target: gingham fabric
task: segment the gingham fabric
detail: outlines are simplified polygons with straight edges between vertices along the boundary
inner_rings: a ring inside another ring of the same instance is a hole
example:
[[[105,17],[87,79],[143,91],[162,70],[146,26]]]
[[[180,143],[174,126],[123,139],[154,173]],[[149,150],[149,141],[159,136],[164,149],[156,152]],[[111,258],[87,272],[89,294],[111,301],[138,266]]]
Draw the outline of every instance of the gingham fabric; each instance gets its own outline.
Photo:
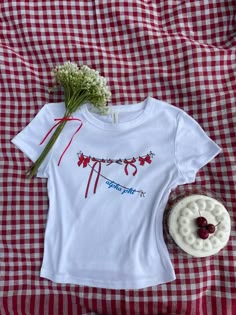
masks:
[[[0,249],[0,314],[45,314],[99,314],[103,315],[122,314],[208,314],[236,314],[236,234],[235,156],[236,140],[235,135],[236,101],[235,67],[236,63],[235,44],[235,1],[222,0],[206,1],[169,1],[125,0],[63,1],[57,0],[34,1],[8,0],[1,3],[0,28],[0,49],[1,75],[0,94],[1,132]],[[194,184],[181,186],[171,194],[172,201],[180,194],[197,187],[212,192],[223,201],[232,219],[232,233],[228,244],[219,254],[206,258],[191,258],[183,253],[171,239],[165,227],[165,237],[176,273],[177,279],[173,282],[141,290],[110,290],[71,285],[60,285],[39,277],[39,273],[43,255],[43,245],[48,206],[46,179],[26,179],[25,172],[31,163],[9,140],[27,125],[45,103],[61,101],[64,95],[59,90],[49,94],[47,89],[53,86],[52,67],[68,60],[94,68],[107,78],[112,94],[112,104],[138,102],[149,96],[168,102],[183,109],[199,122],[208,135],[223,149],[222,153],[200,171]]]

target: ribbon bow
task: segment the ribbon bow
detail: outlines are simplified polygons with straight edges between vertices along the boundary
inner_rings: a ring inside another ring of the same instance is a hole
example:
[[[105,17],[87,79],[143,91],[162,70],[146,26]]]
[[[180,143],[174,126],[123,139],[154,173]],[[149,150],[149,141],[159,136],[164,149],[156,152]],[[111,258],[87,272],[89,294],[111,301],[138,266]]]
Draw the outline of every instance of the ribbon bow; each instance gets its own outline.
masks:
[[[79,157],[78,166],[84,165],[83,166],[83,168],[87,167],[87,165],[88,165],[90,161],[90,157],[84,156],[84,154],[81,154]]]
[[[137,168],[135,164],[134,164],[136,161],[135,157],[134,159],[133,157],[130,161],[126,159],[124,161],[125,165],[126,163],[124,170],[125,170],[125,174],[128,175],[128,167],[129,165],[133,167],[134,169],[134,171],[132,175],[135,176],[137,172]]]
[[[151,164],[152,161],[149,154],[144,157],[139,157],[139,161],[141,166],[143,166],[145,163],[146,162],[149,164]]]
[[[54,121],[58,121],[55,125],[51,127],[51,128],[47,133],[43,139],[40,143],[41,146],[53,130],[55,128],[62,122],[65,121],[79,121],[81,123],[80,125],[73,134],[65,149],[64,150],[61,155],[58,162],[58,166],[59,166],[64,155],[68,149],[72,142],[74,137],[79,131],[83,125],[83,124],[82,120],[78,118],[68,117],[64,117],[62,118],[58,118],[54,119]]]

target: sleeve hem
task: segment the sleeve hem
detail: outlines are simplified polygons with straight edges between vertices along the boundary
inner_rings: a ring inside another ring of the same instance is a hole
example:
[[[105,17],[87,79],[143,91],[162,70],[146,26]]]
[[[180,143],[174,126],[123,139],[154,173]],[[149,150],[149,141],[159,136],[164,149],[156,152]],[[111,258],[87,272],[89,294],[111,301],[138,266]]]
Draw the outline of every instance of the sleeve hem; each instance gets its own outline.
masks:
[[[34,163],[35,163],[38,157],[38,153],[32,150],[30,146],[28,146],[26,142],[24,142],[17,136],[15,136],[11,141],[20,151]],[[45,167],[40,166],[38,170],[37,169],[36,177],[43,178],[47,178],[47,175],[46,177],[45,172],[47,168],[47,163]]]
[[[183,184],[192,183],[196,180],[196,176],[198,171],[212,160],[215,156],[219,154],[222,150],[206,133],[205,135],[205,142],[203,143],[203,147],[198,154],[193,153],[187,156],[189,163],[185,163],[184,169],[179,163],[177,152],[177,137],[178,131],[180,127],[180,120],[183,112],[180,112],[176,119],[176,127],[174,143],[174,162],[180,177],[180,181],[179,184]],[[194,147],[191,143],[191,149],[194,150]],[[198,129],[201,130],[203,133],[203,129]],[[183,138],[182,141],[186,141]]]
[[[211,161],[220,153],[222,152],[222,150],[216,143],[214,150],[205,158],[207,159],[202,160],[197,166],[194,173],[193,172],[192,176],[186,177],[187,176],[183,177],[188,181],[185,183],[191,183],[195,182],[198,171],[205,166]]]
[[[21,141],[21,139],[17,136],[15,137],[10,141],[21,151],[33,162],[35,162],[37,158],[36,155],[36,153],[32,150],[31,149],[28,145],[27,147],[27,143]]]

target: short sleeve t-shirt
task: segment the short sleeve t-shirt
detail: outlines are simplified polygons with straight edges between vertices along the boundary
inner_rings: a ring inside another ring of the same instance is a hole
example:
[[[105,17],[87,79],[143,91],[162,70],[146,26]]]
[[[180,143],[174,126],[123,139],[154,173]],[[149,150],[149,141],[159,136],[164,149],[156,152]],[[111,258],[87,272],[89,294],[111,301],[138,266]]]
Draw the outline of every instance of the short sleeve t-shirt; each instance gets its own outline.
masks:
[[[40,276],[58,283],[66,283],[116,289],[139,289],[175,280],[175,274],[163,236],[163,213],[171,190],[181,184],[194,182],[198,170],[216,156],[221,150],[207,135],[196,121],[179,108],[153,98],[149,97],[142,102],[135,104],[111,106],[109,114],[104,116],[97,113],[90,104],[84,104],[73,116],[73,120],[68,121],[56,143],[39,169],[37,176],[47,178],[49,202],[49,209],[45,234],[44,253]],[[51,103],[44,106],[30,123],[11,141],[18,147],[34,162],[40,155],[50,136],[40,145],[45,136],[56,123],[55,119],[63,118],[65,110],[65,103]]]

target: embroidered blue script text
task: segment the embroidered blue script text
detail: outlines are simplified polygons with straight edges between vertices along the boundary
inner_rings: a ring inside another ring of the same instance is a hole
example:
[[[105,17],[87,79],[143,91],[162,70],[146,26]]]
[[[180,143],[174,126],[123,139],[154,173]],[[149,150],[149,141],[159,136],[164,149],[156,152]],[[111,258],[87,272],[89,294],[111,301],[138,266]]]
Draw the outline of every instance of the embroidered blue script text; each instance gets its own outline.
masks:
[[[118,191],[122,194],[126,194],[125,193],[129,194],[133,194],[137,191],[135,189],[129,188],[125,188],[117,183],[116,183],[112,181],[106,181],[106,185],[107,184],[109,189],[112,188]]]

